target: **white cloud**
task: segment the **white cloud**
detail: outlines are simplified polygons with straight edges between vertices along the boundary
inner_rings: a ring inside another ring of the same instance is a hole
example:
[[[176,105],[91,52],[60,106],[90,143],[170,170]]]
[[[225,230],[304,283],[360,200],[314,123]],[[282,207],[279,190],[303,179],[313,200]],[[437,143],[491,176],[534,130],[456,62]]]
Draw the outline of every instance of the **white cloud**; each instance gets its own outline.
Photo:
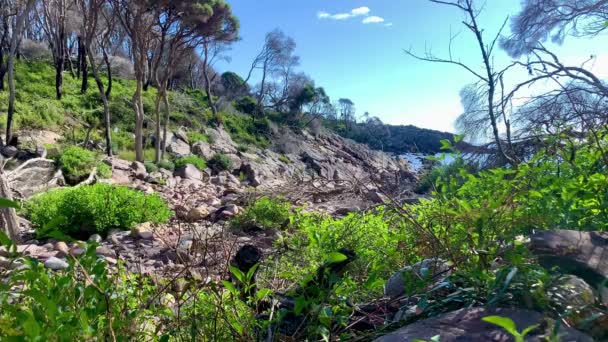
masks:
[[[368,16],[371,11],[369,7],[362,6],[364,7],[353,8],[350,12],[342,13],[331,14],[325,11],[321,11],[317,13],[317,17],[320,19],[344,20],[356,17],[363,16]]]
[[[387,27],[392,27],[393,25],[393,23],[391,22],[389,22],[385,24],[383,25]]]
[[[351,11],[351,13],[353,16],[357,16],[366,15],[370,13],[370,8],[363,6],[365,7],[362,7],[356,8]]]
[[[384,22],[385,20],[384,18],[377,16],[370,16],[365,18],[364,18],[362,22],[363,24],[380,23]]]

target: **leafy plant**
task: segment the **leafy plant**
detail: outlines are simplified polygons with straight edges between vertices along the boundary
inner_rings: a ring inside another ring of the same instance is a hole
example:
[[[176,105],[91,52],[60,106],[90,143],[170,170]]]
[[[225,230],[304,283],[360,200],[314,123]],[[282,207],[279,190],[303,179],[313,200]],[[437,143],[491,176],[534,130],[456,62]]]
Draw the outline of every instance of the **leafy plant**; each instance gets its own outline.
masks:
[[[86,149],[76,146],[70,146],[64,150],[59,159],[59,164],[62,169],[67,181],[73,184],[77,183],[88,176],[96,165],[96,158],[95,153]]]
[[[112,167],[107,164],[102,162],[98,162],[96,167],[97,169],[97,174],[100,178],[107,179],[112,178]]]
[[[209,161],[209,166],[215,170],[218,171],[232,170],[233,163],[229,156],[225,154],[221,153],[216,153]]]
[[[249,230],[252,229],[280,229],[284,227],[289,223],[290,209],[290,203],[280,198],[276,198],[262,197],[246,208],[243,213],[240,214],[231,220],[230,224],[233,229]]]
[[[526,328],[520,332],[518,332],[516,325],[514,321],[507,317],[495,316],[489,316],[481,318],[483,321],[499,326],[512,335],[516,342],[525,342],[525,336],[532,331],[540,325],[532,325]]]
[[[83,186],[71,188],[57,189],[35,196],[25,203],[25,212],[37,230],[38,235],[58,238],[68,236],[76,238],[86,238],[95,233],[104,235],[113,228],[128,229],[139,223],[147,222],[164,223],[171,217],[171,212],[163,200],[156,194],[148,195],[126,187],[99,183],[89,186]]]
[[[195,156],[188,156],[186,157],[182,157],[176,160],[175,159],[174,166],[177,170],[178,169],[186,165],[186,164],[190,164],[194,166],[198,169],[202,171],[207,167],[206,162],[205,160],[199,157]]]
[[[158,167],[164,169],[172,171],[176,168],[175,167],[174,163],[168,160],[161,160],[161,161],[158,165]]]
[[[150,173],[157,172],[159,168],[157,165],[151,162],[145,162],[144,165],[146,169],[146,172]]]

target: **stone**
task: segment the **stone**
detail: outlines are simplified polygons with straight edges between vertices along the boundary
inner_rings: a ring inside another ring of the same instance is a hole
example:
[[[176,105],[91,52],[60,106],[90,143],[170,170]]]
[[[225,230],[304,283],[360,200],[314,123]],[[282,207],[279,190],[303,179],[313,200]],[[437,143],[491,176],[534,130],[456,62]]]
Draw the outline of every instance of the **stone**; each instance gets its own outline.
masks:
[[[188,221],[192,222],[201,220],[209,216],[210,214],[208,207],[204,206],[198,206],[200,207],[193,208],[188,212],[187,217]]]
[[[64,186],[66,183],[61,170],[57,169],[55,161],[46,159],[30,159],[15,169],[7,172],[7,180],[15,197],[23,199],[28,198],[37,193],[45,192],[53,188]]]
[[[152,239],[153,237],[152,224],[148,222],[147,223],[143,223],[136,226],[131,230],[131,236],[137,238],[146,240],[148,239]]]
[[[54,247],[57,252],[59,252],[59,256],[60,256],[64,257],[69,255],[69,249],[66,243],[62,241],[57,241],[59,242],[56,242]]]
[[[382,204],[389,203],[390,201],[388,197],[387,197],[383,194],[377,191],[371,191],[366,194],[367,198],[373,202],[377,204]]]
[[[9,253],[5,246],[0,246],[0,256],[3,257],[9,257],[10,254]]]
[[[163,174],[159,172],[152,172],[146,177],[146,181],[153,184],[164,184],[165,182]]]
[[[69,264],[65,261],[56,257],[49,257],[44,263],[45,267],[55,271],[61,270],[65,269],[69,267]]]
[[[223,211],[233,216],[238,215],[240,211],[240,209],[237,205],[233,204],[229,204],[225,206]]]
[[[192,147],[192,153],[207,160],[209,160],[214,157],[216,153],[212,150],[210,144],[209,144],[205,142],[196,142]]]
[[[526,341],[540,342],[544,341],[544,337],[551,335],[550,324],[545,323],[546,318],[538,312],[520,309],[506,309],[466,308],[418,321],[396,331],[376,339],[375,342],[395,342],[420,340],[429,341],[438,334],[441,341],[483,342],[488,341],[502,342],[513,341],[512,336],[499,326],[483,321],[483,317],[494,315],[509,318],[515,322],[518,332],[530,326],[539,324],[539,328],[532,330],[526,337]],[[574,329],[561,325],[560,329],[561,341],[580,342],[592,342],[592,338]]]
[[[353,207],[345,207],[339,208],[334,211],[334,215],[343,216],[345,216],[349,214],[349,213],[358,212],[362,210],[360,208],[356,206],[351,206]]]
[[[76,244],[71,247],[69,252],[70,254],[71,255],[75,257],[79,257],[83,255],[86,251],[86,249],[82,246],[80,244]]]
[[[101,246],[96,248],[96,254],[99,255],[107,257],[115,257],[116,255],[115,251],[111,249],[106,247]]]
[[[130,166],[134,173],[136,178],[141,179],[145,179],[147,175],[147,172],[144,164],[138,161],[133,161]]]
[[[390,277],[385,286],[385,295],[391,298],[396,298],[406,294],[406,289],[411,288],[413,284],[410,283],[423,281],[426,285],[431,285],[439,283],[445,280],[451,273],[448,265],[441,259],[426,259],[411,266],[408,266],[398,271]]]
[[[176,156],[186,156],[190,154],[191,153],[190,146],[187,142],[181,139],[179,139],[179,137],[174,134],[169,142],[169,143],[166,148],[168,152]]]
[[[99,234],[94,234],[90,236],[88,240],[89,242],[93,242],[98,244],[102,242],[103,239],[102,238]]]
[[[599,287],[599,285],[608,279],[608,232],[587,232],[568,230],[539,231],[531,236],[530,248],[534,254],[538,256],[540,264],[548,268],[556,266],[564,273],[578,276],[594,287]]]
[[[200,181],[203,180],[203,173],[194,166],[190,164],[186,164],[180,168],[175,171],[174,175],[182,178],[183,179],[192,180],[196,180]]]
[[[2,147],[2,155],[7,158],[12,158],[16,156],[18,152],[18,151],[17,147],[9,145]]]
[[[116,258],[106,256],[105,259],[108,264],[112,265],[116,265],[118,263],[117,259],[114,259]]]

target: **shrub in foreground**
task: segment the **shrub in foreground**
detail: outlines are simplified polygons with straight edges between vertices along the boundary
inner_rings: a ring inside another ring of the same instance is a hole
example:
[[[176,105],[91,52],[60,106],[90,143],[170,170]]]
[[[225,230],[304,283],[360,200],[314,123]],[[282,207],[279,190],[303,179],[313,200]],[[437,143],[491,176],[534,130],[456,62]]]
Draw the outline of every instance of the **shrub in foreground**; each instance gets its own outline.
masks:
[[[126,187],[100,183],[94,185],[60,189],[54,190],[34,197],[25,204],[26,213],[40,236],[52,236],[59,237],[67,235],[76,238],[86,238],[90,235],[96,233],[106,235],[108,231],[115,228],[122,229],[128,229],[139,223],[147,222],[164,223],[171,217],[171,212],[164,201],[156,194],[148,195]]]
[[[257,200],[243,211],[244,212],[231,220],[231,227],[235,229],[241,229],[246,230],[258,228],[259,229],[279,229],[284,227],[289,222],[290,214],[290,203],[280,198],[273,199],[273,198],[264,197]]]
[[[186,165],[186,164],[190,164],[194,166],[198,169],[202,171],[206,168],[206,161],[203,159],[199,157],[195,156],[186,156],[188,157],[183,157],[176,160],[175,159],[174,166],[177,170],[178,169]]]

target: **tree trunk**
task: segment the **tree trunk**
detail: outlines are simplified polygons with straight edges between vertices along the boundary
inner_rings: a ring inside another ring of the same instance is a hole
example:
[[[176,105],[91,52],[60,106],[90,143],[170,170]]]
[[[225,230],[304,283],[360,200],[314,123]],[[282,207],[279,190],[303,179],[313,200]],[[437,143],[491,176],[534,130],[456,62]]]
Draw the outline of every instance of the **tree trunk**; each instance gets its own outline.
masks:
[[[14,37],[11,41],[11,46],[8,57],[7,68],[8,80],[9,92],[9,96],[7,116],[6,133],[6,144],[9,144],[12,139],[12,127],[13,117],[15,109],[15,98],[16,94],[14,78],[14,61],[16,49],[17,41],[16,33],[13,33]]]
[[[203,63],[203,71],[205,83],[205,90],[207,97],[208,103],[212,111],[213,115],[219,127],[220,123],[221,124],[216,105],[214,101],[213,102],[213,97],[211,87],[211,82],[209,76],[208,57],[209,53],[208,46],[208,42],[203,45],[204,58]]]
[[[89,46],[87,46],[87,53],[89,57],[92,72],[96,82],[98,88],[99,94],[102,100],[104,115],[105,136],[106,144],[106,152],[107,156],[111,157],[112,155],[111,123],[111,114],[109,109],[108,98],[98,71],[97,66],[94,60],[93,54]]]
[[[261,117],[265,116],[264,115],[263,98],[264,97],[265,87],[265,81],[267,76],[267,72],[268,62],[266,61],[264,62],[263,73],[261,83],[260,90],[257,101],[257,113],[255,113]]]
[[[89,47],[85,45],[87,44],[81,40],[78,48],[83,50],[79,52],[80,58],[80,69],[82,74],[81,93],[81,94],[85,94],[87,92],[88,88],[88,65],[86,56],[86,52],[88,48]],[[94,59],[93,61],[90,63],[94,63]]]
[[[106,48],[102,48],[103,56],[105,64],[106,64],[106,68],[108,80],[108,84],[107,88],[105,92],[106,98],[109,99],[111,95],[113,80],[112,72],[111,67],[111,63],[109,59],[109,57],[105,49]]]
[[[164,159],[164,155],[166,148],[167,137],[168,133],[168,129],[170,118],[170,108],[168,99],[166,91],[163,94],[163,99],[165,110],[165,115],[163,131],[163,136],[161,148],[161,159]]]
[[[6,65],[4,59],[4,48],[0,43],[0,91],[4,91],[5,89],[4,77],[5,77],[7,70]]]
[[[78,79],[80,79],[81,75],[82,59],[83,50],[84,50],[82,46],[82,38],[83,37],[79,36],[77,38],[77,70],[76,74]]]
[[[13,243],[17,244],[20,239],[18,219],[14,208],[2,208],[0,211],[5,225],[3,228],[7,235],[12,241]],[[0,197],[12,200],[12,195],[4,170],[0,170]]]
[[[61,100],[62,97],[63,81],[64,60],[64,58],[58,56],[57,59],[55,69],[56,67],[55,84],[56,92],[56,96],[57,100]]]
[[[163,90],[159,88],[155,101],[155,138],[156,136],[155,143],[155,164],[159,164],[161,160],[161,122],[160,103],[162,96],[162,92]]]

